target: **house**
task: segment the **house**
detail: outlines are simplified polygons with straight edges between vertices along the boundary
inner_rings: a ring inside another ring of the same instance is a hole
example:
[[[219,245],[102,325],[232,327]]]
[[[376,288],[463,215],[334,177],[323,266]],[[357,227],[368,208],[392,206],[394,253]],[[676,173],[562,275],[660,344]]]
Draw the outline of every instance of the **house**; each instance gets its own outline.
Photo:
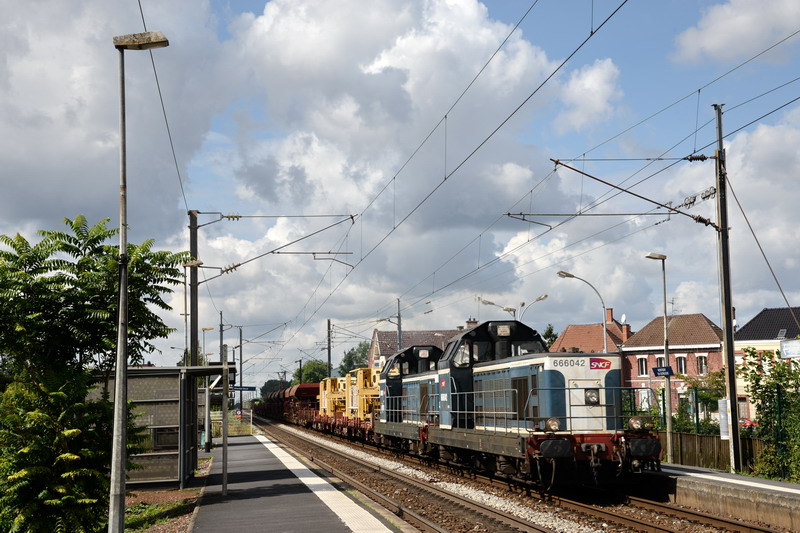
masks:
[[[411,346],[437,346],[443,350],[451,338],[465,330],[465,326],[459,326],[455,329],[445,330],[402,330],[402,349]],[[385,359],[399,351],[397,331],[383,331],[374,329],[368,354],[368,364],[370,368],[382,368]],[[473,318],[468,318],[466,322],[466,329],[477,326],[478,322]]]
[[[550,348],[550,352],[567,352],[602,353],[604,349],[603,334],[605,333],[608,351],[613,353],[618,351],[620,345],[628,341],[632,334],[630,325],[617,321],[613,316],[613,308],[606,308],[605,324],[572,324],[567,326]]]
[[[742,356],[745,348],[754,348],[758,354],[768,351],[775,353],[779,350],[781,341],[797,338],[800,334],[800,327],[797,322],[800,318],[800,307],[782,307],[780,308],[765,308],[761,311],[742,327],[737,329],[734,334],[734,346],[737,365],[742,363]],[[752,419],[756,417],[755,409],[751,406],[747,406],[747,411],[740,405],[739,417]],[[737,391],[747,392],[747,385],[742,377],[737,377]]]
[[[704,315],[692,314],[667,316],[668,329],[669,361],[664,359],[664,330],[663,317],[655,318],[628,340],[621,349],[624,356],[623,365],[623,378],[627,386],[634,387],[662,388],[666,378],[654,377],[653,367],[671,366],[675,375],[671,380],[673,409],[689,399],[689,383],[680,376],[695,378],[705,376],[710,372],[717,372],[722,370],[724,366],[722,351],[722,330]],[[738,394],[739,400],[739,414],[749,412],[746,395]]]
[[[780,350],[780,341],[797,338],[800,334],[800,327],[794,318],[800,319],[800,307],[765,308],[743,326],[734,332],[734,341],[735,351],[739,357],[742,353],[744,348],[749,347],[755,348],[759,352]]]

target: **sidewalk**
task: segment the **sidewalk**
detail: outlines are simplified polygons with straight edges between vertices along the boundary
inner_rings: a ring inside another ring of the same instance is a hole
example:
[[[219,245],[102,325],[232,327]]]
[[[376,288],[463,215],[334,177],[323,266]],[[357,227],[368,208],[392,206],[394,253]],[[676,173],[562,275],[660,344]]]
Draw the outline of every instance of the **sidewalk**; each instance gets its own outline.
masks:
[[[215,441],[212,467],[205,490],[199,501],[195,516],[193,532],[249,531],[346,533],[351,531],[369,533],[400,531],[375,512],[332,485],[307,468],[297,459],[283,449],[262,436],[229,437],[228,449],[227,496],[222,496],[222,447],[219,440]]]

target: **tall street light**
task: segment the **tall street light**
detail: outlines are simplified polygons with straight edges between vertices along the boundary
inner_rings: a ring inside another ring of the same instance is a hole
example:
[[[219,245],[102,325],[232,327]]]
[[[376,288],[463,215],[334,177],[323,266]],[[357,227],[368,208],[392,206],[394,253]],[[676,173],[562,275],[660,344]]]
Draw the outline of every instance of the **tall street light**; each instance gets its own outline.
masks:
[[[669,356],[667,310],[666,280],[665,265],[666,255],[651,252],[646,255],[645,258],[661,261],[662,265],[663,308],[664,349],[664,360],[666,366],[670,366]],[[670,375],[665,375],[665,387],[667,392],[666,411],[666,433],[667,449],[666,460],[669,464],[673,462],[672,444],[672,393]]]
[[[127,362],[128,358],[127,343],[128,314],[127,309],[128,277],[127,268],[128,264],[127,249],[126,141],[124,55],[124,50],[144,50],[165,47],[170,43],[162,33],[157,31],[117,36],[113,37],[113,45],[119,52],[120,110],[120,215],[118,329],[116,361],[111,477],[108,532],[124,532],[125,479],[126,475],[125,467],[127,436]]]
[[[525,312],[534,304],[547,298],[548,298],[548,294],[543,294],[539,296],[535,299],[535,300],[529,303],[527,307],[524,308],[520,314],[519,321],[520,319],[521,322]],[[524,306],[524,302],[523,304],[520,306]]]
[[[211,376],[206,376],[205,399],[205,415],[204,419],[205,437],[204,449],[207,454],[211,451],[212,439],[212,430],[210,416],[210,384]],[[209,361],[206,354],[206,350],[205,335],[207,331],[211,331],[215,329],[214,327],[202,327],[203,341],[203,357],[205,361],[205,365],[209,365]]]
[[[490,306],[494,306],[499,308],[511,314],[512,318],[516,319],[516,313],[517,309],[512,307],[505,307],[490,301],[484,299],[479,297],[478,299],[480,303]]]
[[[584,279],[565,271],[558,271],[557,275],[562,278],[570,278],[577,279],[584,282],[592,288],[599,298],[602,306],[603,316],[601,324],[603,329],[602,328],[603,339],[604,353],[608,353],[607,337],[606,318],[606,308],[602,297],[595,287],[590,283]]]

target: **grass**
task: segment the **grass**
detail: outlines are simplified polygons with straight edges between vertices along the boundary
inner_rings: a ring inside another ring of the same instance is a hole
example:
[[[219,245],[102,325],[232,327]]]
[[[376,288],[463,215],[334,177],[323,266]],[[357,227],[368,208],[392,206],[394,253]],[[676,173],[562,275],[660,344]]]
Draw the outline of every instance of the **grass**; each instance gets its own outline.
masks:
[[[169,520],[193,512],[194,503],[188,500],[158,505],[149,504],[142,502],[126,508],[125,525],[125,531],[143,531],[154,525],[167,522]]]

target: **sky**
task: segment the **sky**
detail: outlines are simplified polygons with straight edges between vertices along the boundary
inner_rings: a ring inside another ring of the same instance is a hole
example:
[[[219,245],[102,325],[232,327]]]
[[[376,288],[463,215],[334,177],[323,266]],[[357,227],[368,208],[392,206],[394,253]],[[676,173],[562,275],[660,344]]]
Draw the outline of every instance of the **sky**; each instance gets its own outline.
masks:
[[[376,328],[394,331],[399,309],[403,329],[452,329],[469,319],[510,319],[509,308],[535,329],[601,321],[601,302],[636,331],[663,312],[661,263],[644,258],[650,252],[665,254],[668,311],[672,314],[701,313],[720,325],[718,231],[691,216],[716,221],[715,174],[714,161],[688,162],[687,155],[715,155],[718,129],[713,105],[720,104],[730,188],[728,200],[733,301],[739,326],[768,307],[800,305],[797,174],[800,169],[800,4],[794,0],[534,1],[419,0],[126,1],[0,0],[0,173],[0,233],[36,239],[37,229],[61,229],[64,220],[83,213],[92,224],[106,218],[119,224],[119,54],[112,46],[113,35],[159,30],[171,41],[167,49],[125,52],[129,242],[155,239],[157,249],[188,250],[188,210],[199,210],[200,322],[206,352],[218,354],[221,311],[224,343],[235,347],[243,336],[244,384],[258,386],[309,359],[327,360],[327,320],[333,324],[332,365]],[[175,331],[148,360],[174,366],[185,344],[183,286],[168,298],[173,310],[161,315]],[[587,281],[558,278],[561,269]],[[242,265],[219,276],[222,267]]]

